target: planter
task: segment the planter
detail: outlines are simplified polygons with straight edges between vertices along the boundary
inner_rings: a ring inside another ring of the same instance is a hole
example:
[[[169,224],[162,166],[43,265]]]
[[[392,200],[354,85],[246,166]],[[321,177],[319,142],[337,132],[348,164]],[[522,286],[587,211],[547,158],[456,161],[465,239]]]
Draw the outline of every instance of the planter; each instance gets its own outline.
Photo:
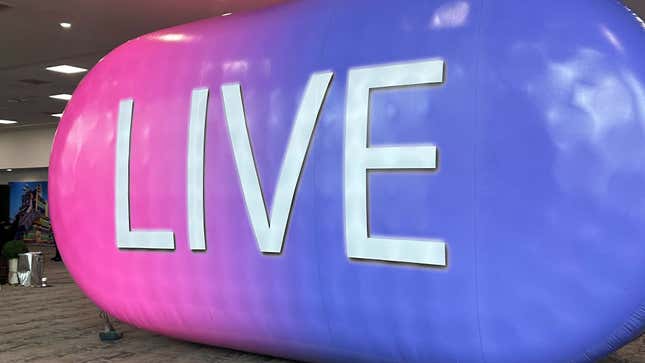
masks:
[[[8,275],[8,283],[12,285],[18,284],[19,282],[17,273],[18,265],[18,258],[8,259],[9,274]]]

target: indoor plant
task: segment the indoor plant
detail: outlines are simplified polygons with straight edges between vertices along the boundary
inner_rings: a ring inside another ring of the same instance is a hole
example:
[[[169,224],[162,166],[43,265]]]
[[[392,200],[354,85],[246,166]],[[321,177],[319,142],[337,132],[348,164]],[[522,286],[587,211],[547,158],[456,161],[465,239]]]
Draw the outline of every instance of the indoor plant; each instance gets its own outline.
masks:
[[[2,249],[2,256],[8,260],[9,270],[8,280],[9,284],[15,284],[19,283],[17,275],[18,256],[19,254],[29,252],[23,240],[14,240],[6,243]]]

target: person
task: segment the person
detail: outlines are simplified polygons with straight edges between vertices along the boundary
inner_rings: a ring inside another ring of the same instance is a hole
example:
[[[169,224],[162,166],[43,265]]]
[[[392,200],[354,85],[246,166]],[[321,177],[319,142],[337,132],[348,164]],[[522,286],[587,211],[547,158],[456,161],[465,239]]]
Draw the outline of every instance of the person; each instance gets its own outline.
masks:
[[[12,239],[9,235],[9,231],[10,225],[7,221],[3,220],[1,221],[0,222],[0,251],[1,251],[4,244]]]
[[[54,244],[56,255],[50,260],[58,262],[63,260],[62,259],[60,255],[59,251],[57,247],[57,244],[54,236],[52,232],[52,241]]]
[[[14,240],[16,236],[16,232],[19,224],[15,221],[13,223],[6,221],[2,221],[0,224],[0,252],[5,244],[10,241]]]
[[[15,223],[11,223],[8,221],[4,220],[0,222],[0,243],[3,244],[9,241],[11,241],[15,239],[16,226]]]
[[[16,239],[16,235],[18,231],[19,227],[19,220],[17,215],[16,217],[12,223],[9,223],[9,227],[6,230],[8,241],[10,241]]]
[[[8,267],[7,261],[1,254],[2,248],[4,247],[5,243],[12,239],[9,237],[9,233],[8,229],[10,225],[8,222],[3,220],[4,221],[0,221],[0,285],[6,283],[7,283]]]

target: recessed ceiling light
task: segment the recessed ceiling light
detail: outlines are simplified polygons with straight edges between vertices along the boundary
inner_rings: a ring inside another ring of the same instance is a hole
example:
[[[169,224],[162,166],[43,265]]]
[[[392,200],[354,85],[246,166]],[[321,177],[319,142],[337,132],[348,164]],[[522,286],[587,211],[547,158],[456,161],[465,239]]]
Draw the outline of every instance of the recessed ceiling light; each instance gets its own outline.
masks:
[[[72,74],[86,72],[87,70],[88,69],[67,65],[59,65],[57,66],[47,67],[46,69],[50,71],[55,72],[67,74]]]
[[[226,12],[228,13],[224,13],[220,16],[224,16],[223,17],[232,15],[232,13],[230,12]]]
[[[186,35],[178,33],[168,33],[170,34],[165,34],[160,36],[159,39],[170,42],[178,42],[183,40],[187,38]]]
[[[72,24],[67,22],[63,22],[59,23],[60,26],[65,29],[68,29],[72,27]]]
[[[63,115],[63,113],[57,113],[55,114],[51,114],[52,118],[53,117],[61,118]]]
[[[71,100],[72,96],[73,95],[67,94],[56,94],[58,95],[54,95],[48,96],[53,99],[68,101]]]
[[[9,124],[13,124],[17,123],[17,121],[9,120],[0,120],[0,124],[4,124],[5,125]]]

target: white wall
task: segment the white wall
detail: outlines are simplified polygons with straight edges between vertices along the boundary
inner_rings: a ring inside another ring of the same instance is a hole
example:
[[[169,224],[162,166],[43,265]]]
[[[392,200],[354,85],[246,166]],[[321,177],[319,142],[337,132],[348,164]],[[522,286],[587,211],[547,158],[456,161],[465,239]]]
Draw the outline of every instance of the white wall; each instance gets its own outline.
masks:
[[[16,128],[5,130],[0,129],[0,169],[37,168],[48,167],[52,143],[55,130],[55,126],[52,125],[44,127]]]
[[[31,168],[29,169],[15,169],[9,173],[5,170],[0,170],[0,185],[4,184],[8,184],[10,182],[16,182],[39,181],[48,181],[48,168]]]

